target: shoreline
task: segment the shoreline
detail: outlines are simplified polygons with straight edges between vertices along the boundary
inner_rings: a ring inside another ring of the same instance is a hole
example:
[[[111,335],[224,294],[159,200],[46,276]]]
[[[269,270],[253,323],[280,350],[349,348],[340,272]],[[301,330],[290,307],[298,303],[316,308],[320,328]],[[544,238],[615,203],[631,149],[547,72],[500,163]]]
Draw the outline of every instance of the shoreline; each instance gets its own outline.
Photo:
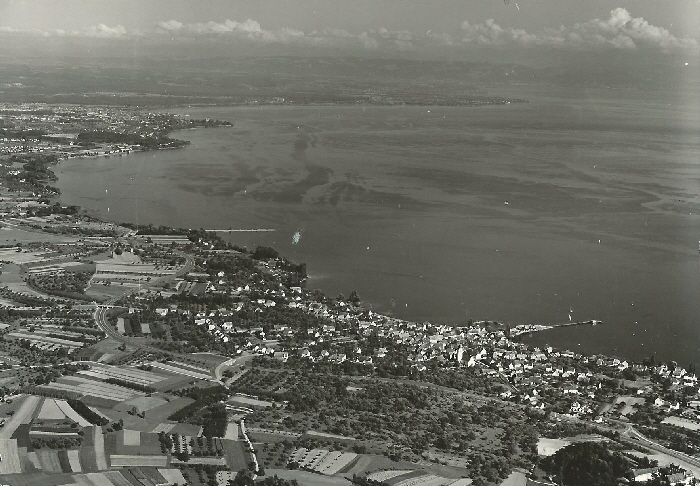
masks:
[[[106,221],[117,223],[124,223],[123,219],[117,218],[111,219],[108,214],[103,214],[99,211],[92,208],[87,208],[83,207],[83,209],[96,219]],[[214,230],[208,230],[214,232],[229,233],[231,234],[236,232],[247,233],[251,233],[263,230],[269,230],[272,228],[248,228],[246,229],[242,228],[239,230],[226,229]],[[576,343],[570,339],[565,346],[559,345],[559,349],[575,349]],[[431,322],[442,323],[448,325],[459,325],[454,323],[454,321],[445,319],[446,320],[439,320],[437,319]],[[390,308],[384,308],[381,312],[389,316],[393,314]],[[318,285],[319,290],[324,290],[324,285]],[[541,329],[543,330],[553,328],[548,326]],[[616,355],[609,352],[605,353],[612,356]],[[322,283],[321,279],[317,279],[318,283]],[[180,149],[184,147],[176,147]],[[515,324],[518,326],[523,324]],[[173,131],[180,130],[177,129]]]

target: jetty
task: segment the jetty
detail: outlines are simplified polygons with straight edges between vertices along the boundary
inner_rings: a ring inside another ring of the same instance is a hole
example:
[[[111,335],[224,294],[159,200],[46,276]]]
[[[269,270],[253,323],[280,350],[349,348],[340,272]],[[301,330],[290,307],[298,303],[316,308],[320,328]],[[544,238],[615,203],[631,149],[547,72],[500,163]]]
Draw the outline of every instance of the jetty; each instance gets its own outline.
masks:
[[[205,231],[214,232],[230,233],[235,232],[274,232],[277,230],[273,228],[255,228],[251,229],[209,229]]]
[[[590,325],[595,326],[603,323],[603,321],[594,319],[590,320],[573,322],[568,322],[557,324],[542,325],[530,324],[519,325],[514,327],[510,330],[511,337],[513,337],[525,334],[529,334],[550,329],[584,325]]]

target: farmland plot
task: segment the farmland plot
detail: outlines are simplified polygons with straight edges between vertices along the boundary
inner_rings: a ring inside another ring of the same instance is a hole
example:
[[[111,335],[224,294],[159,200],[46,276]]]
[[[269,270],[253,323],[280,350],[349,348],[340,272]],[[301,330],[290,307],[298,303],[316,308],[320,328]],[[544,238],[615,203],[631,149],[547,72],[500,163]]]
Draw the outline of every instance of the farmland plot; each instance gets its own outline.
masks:
[[[2,461],[0,461],[0,474],[14,474],[22,472],[21,463],[19,456],[19,452],[16,439],[0,439],[0,454],[2,457]]]
[[[64,419],[66,416],[57,404],[55,399],[48,398],[45,399],[37,417],[39,419],[58,419],[56,420]]]
[[[171,484],[185,484],[186,482],[183,476],[181,471],[178,469],[170,468],[168,469],[158,469],[158,472],[162,475],[165,480]]]
[[[105,477],[109,479],[114,486],[133,486],[131,482],[128,481],[124,476],[121,471],[108,471],[104,473]],[[182,482],[181,484],[186,484],[186,482]]]
[[[211,374],[200,371],[196,371],[188,367],[187,368],[180,366],[175,366],[171,364],[161,363],[157,361],[153,361],[148,364],[152,366],[169,372],[188,376],[197,379],[208,380],[212,379]]]
[[[106,459],[105,455],[104,444],[104,437],[102,434],[102,428],[96,425],[93,429],[93,439],[95,454],[96,465],[98,470],[103,470],[108,468]]]
[[[138,368],[121,368],[104,364],[92,364],[90,370],[79,371],[78,374],[95,377],[102,380],[110,378],[125,380],[140,384],[147,385],[161,381],[168,377],[152,372],[136,369]]]
[[[67,453],[68,461],[72,472],[82,472],[82,469],[79,456],[79,450],[68,450]]]
[[[123,444],[126,446],[139,446],[141,443],[141,432],[136,430],[124,429],[123,432]]]
[[[64,400],[56,399],[55,402],[59,409],[64,413],[66,417],[70,419],[82,427],[88,427],[92,424],[89,422],[79,414]]]
[[[162,467],[166,467],[168,459],[166,455],[123,455],[111,454],[110,459],[112,467],[137,467],[141,466]]]
[[[58,383],[53,383],[50,385],[42,385],[42,388],[50,388],[76,392],[82,394],[115,401],[123,401],[133,397],[142,395],[144,394],[121,386],[104,383],[77,376],[59,378]]]
[[[63,472],[60,462],[59,456],[57,451],[40,449],[36,451],[39,461],[41,465],[41,469],[46,472],[55,473],[59,473]]]
[[[87,473],[86,476],[92,486],[113,486],[111,482],[108,478],[104,473]]]

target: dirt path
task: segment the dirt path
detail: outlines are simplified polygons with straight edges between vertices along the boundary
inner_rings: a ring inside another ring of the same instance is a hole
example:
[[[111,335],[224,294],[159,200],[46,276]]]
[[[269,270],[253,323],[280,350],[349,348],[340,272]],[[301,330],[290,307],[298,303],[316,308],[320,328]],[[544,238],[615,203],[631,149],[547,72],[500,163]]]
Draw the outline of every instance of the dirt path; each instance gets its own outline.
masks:
[[[104,442],[104,437],[102,433],[102,428],[99,426],[95,426],[93,429],[93,435],[94,445],[96,457],[96,464],[98,470],[104,470],[108,469],[105,455]]]

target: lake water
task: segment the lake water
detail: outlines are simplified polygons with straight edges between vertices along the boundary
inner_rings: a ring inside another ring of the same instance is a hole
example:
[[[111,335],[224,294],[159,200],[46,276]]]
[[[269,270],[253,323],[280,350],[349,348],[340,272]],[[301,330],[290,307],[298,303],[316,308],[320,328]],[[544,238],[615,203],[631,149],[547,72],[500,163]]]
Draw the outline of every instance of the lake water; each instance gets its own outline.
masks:
[[[656,352],[659,359],[674,359],[683,365],[700,361],[700,139],[699,103],[671,94],[607,90],[565,91],[520,87],[506,94],[529,98],[530,103],[479,107],[382,107],[288,106],[196,108],[182,113],[236,121],[235,128],[187,130],[173,135],[191,141],[189,148],[116,157],[62,161],[56,168],[63,202],[87,207],[112,220],[212,229],[274,228],[271,233],[233,233],[230,240],[251,248],[258,244],[273,246],[290,259],[308,264],[311,285],[333,295],[357,291],[367,306],[411,320],[456,323],[488,318],[512,323],[551,323],[601,318],[605,324],[540,332],[530,342],[639,359]]]

